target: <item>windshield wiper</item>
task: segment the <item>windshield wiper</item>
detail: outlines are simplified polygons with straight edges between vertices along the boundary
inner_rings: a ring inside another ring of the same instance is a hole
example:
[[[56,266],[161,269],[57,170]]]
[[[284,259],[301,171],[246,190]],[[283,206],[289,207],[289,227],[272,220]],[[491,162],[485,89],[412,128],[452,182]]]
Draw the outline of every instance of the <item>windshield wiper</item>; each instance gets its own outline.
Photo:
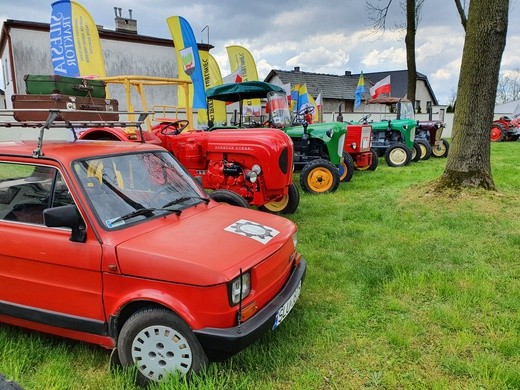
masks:
[[[197,196],[184,196],[171,201],[162,206],[164,208],[170,207],[170,206],[174,205],[193,199],[201,200],[208,204],[210,200],[211,199]]]
[[[111,221],[112,224],[130,219],[139,216],[145,216],[149,217],[150,216],[156,211],[164,211],[172,213],[176,213],[174,214],[179,215],[183,212],[181,210],[177,210],[161,208],[141,208],[119,217]]]

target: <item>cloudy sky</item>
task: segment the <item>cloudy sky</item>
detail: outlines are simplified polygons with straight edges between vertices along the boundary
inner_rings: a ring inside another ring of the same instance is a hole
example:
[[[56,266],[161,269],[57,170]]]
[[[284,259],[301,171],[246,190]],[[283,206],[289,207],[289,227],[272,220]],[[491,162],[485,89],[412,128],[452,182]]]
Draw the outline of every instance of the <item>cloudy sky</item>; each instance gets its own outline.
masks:
[[[298,65],[302,71],[331,74],[343,74],[347,70],[353,73],[406,69],[406,56],[403,31],[398,29],[404,22],[404,12],[400,4],[405,0],[393,0],[392,9],[387,22],[387,31],[383,34],[374,34],[365,0],[328,0],[324,1],[266,0],[256,1],[234,0],[198,0],[186,1],[156,0],[152,1],[132,0],[114,0],[111,5],[107,1],[91,0],[76,0],[90,12],[96,22],[108,29],[114,29],[114,7],[122,8],[122,17],[128,17],[130,8],[138,27],[138,34],[164,38],[171,38],[166,22],[167,16],[182,15],[191,25],[198,42],[207,43],[209,29],[209,43],[215,47],[211,52],[220,64],[222,75],[228,75],[229,69],[225,47],[233,44],[246,47],[253,55],[257,63],[259,77],[262,81],[271,69],[291,70]],[[464,34],[453,0],[425,0],[416,40],[416,52],[417,70],[427,76],[440,103],[449,104],[456,90],[464,39]],[[0,23],[7,19],[48,22],[52,1],[32,0],[0,0]],[[511,0],[506,50],[502,60],[502,74],[520,69],[520,0]],[[375,4],[379,0],[369,0]]]

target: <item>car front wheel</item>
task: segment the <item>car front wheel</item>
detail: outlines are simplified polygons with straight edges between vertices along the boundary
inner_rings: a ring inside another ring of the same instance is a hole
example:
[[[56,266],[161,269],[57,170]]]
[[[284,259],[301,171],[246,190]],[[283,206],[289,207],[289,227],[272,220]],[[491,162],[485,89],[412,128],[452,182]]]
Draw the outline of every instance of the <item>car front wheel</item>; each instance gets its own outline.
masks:
[[[182,319],[172,312],[164,309],[145,309],[135,313],[126,321],[121,330],[117,343],[119,359],[123,366],[135,365],[138,371],[137,381],[141,385],[145,386],[152,382],[160,382],[169,374],[177,372],[183,375],[199,372],[207,365],[208,360],[200,344],[190,328]]]

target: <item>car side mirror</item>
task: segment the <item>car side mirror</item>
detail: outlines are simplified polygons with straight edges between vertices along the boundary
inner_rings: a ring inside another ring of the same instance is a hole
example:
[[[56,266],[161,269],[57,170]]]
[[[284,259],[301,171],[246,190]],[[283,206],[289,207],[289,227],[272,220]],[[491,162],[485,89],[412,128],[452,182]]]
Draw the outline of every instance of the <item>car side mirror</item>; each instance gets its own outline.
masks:
[[[63,206],[48,208],[43,211],[44,221],[45,226],[50,227],[67,227],[72,229],[70,241],[77,242],[86,242],[86,232],[84,224],[76,206],[74,205],[66,205]]]

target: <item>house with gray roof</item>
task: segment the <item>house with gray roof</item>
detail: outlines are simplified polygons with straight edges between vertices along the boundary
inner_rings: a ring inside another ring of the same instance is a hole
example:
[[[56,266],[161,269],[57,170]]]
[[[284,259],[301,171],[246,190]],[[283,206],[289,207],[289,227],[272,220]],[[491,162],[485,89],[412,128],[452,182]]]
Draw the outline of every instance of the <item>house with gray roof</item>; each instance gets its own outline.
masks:
[[[290,71],[272,69],[264,81],[281,86],[288,84],[294,85],[300,83],[305,83],[309,94],[316,98],[321,91],[322,96],[324,113],[353,112],[363,112],[363,105],[354,111],[355,93],[360,74],[353,74],[347,70],[343,75],[321,74],[301,71],[299,66]],[[370,89],[374,84],[388,76],[391,78],[391,96],[406,98],[408,70],[364,73],[365,91],[362,97],[362,102],[370,99]],[[418,112],[426,113],[429,105],[439,105],[437,100],[425,74],[417,72],[416,105]]]

